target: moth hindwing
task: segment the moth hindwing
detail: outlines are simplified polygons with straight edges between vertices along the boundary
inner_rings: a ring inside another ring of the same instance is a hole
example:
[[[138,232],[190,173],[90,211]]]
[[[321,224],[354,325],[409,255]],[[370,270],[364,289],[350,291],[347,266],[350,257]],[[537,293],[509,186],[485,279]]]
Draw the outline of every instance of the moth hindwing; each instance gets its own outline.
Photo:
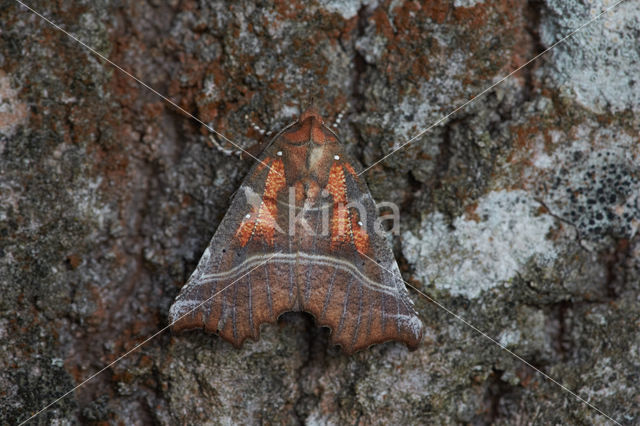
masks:
[[[317,324],[331,328],[331,342],[339,345],[349,354],[377,343],[393,340],[402,342],[414,350],[422,338],[423,328],[407,292],[390,248],[377,219],[376,206],[365,183],[357,174],[338,139],[314,109],[308,109],[298,120],[275,137],[246,177],[195,270],[171,307],[170,314],[173,330],[202,329],[216,333],[238,348],[246,338],[259,339],[260,324],[275,322],[283,312],[304,311],[314,315]]]

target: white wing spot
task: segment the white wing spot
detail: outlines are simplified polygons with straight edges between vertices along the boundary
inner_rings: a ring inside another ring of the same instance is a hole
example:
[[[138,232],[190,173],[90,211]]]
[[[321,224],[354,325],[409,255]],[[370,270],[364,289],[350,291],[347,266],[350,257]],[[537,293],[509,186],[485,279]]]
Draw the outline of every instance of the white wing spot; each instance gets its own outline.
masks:
[[[339,155],[334,155],[334,160],[339,160],[340,159]]]
[[[278,151],[276,154],[278,155],[276,156],[282,156],[283,155],[282,151]]]

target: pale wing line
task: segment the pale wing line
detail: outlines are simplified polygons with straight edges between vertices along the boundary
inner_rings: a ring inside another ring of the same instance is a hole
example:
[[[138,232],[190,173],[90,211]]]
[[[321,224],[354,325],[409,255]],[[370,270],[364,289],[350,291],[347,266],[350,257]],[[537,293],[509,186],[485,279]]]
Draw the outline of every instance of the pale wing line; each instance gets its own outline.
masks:
[[[87,44],[38,12],[26,4],[19,0],[14,0],[18,3],[30,11],[49,24],[69,37],[87,49],[92,53],[111,65],[118,70],[134,80],[139,84],[181,112],[205,127],[210,131],[225,140],[255,160],[261,163],[271,169],[267,164],[247,151],[213,128],[188,111],[181,107],[172,100],[159,92],[143,81],[103,55]],[[274,170],[276,173],[281,174]]]
[[[283,253],[277,254],[269,258],[269,261],[285,264],[295,262],[299,259],[305,260],[317,265],[336,267],[358,277],[367,288],[394,296],[398,296],[395,288],[388,287],[370,279],[348,261],[333,257],[320,255],[314,255],[303,252],[297,253]],[[187,284],[187,286],[201,285],[213,281],[236,276],[248,268],[264,259],[268,255],[253,255],[246,258],[243,262],[228,270],[223,272],[203,275],[192,282]]]
[[[459,315],[455,313],[433,298],[429,296],[410,283],[403,279],[402,280],[405,284],[413,289],[426,299],[435,304],[449,314],[469,327],[476,332],[501,348],[512,356],[537,372],[545,378],[555,384],[578,400],[616,424],[621,426],[621,424],[610,416],[583,398],[555,379],[541,370],[537,368],[523,358],[489,335]],[[381,268],[391,272],[386,268],[365,254],[362,255],[366,257]]]
[[[235,280],[222,289],[203,301],[194,308],[188,311],[137,345],[98,371],[64,394],[35,413],[31,417],[18,424],[21,426],[25,424],[76,390],[132,353],[168,329],[178,321],[195,311],[215,297],[256,269],[267,263],[272,258],[268,258],[267,260],[250,270],[244,275]],[[277,255],[279,253],[274,253],[272,257]]]
[[[430,130],[447,119],[454,114],[464,108],[478,99],[530,64],[589,25],[593,23],[603,15],[613,9],[626,0],[620,0],[613,5],[607,8],[602,11],[592,19],[581,25],[559,40],[554,43],[549,47],[538,54],[495,83],[491,85],[459,106],[449,113],[442,117],[426,128],[421,131],[398,147],[358,173],[358,177],[373,167],[395,153],[418,139]]]

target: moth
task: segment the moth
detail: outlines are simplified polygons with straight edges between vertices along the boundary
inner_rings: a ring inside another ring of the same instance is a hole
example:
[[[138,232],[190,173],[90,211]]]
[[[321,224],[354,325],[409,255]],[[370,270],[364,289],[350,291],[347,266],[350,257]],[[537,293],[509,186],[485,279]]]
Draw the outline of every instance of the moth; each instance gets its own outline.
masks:
[[[417,348],[423,336],[423,327],[405,287],[391,249],[378,218],[376,207],[368,188],[353,166],[338,138],[314,108],[308,108],[300,117],[277,134],[266,147],[236,193],[227,212],[194,271],[171,307],[169,317],[174,332],[193,329],[203,329],[217,334],[239,348],[247,338],[258,339],[261,324],[276,322],[281,313],[303,311],[312,315],[318,325],[331,328],[330,342],[339,346],[348,354],[390,340],[402,342],[411,350]]]

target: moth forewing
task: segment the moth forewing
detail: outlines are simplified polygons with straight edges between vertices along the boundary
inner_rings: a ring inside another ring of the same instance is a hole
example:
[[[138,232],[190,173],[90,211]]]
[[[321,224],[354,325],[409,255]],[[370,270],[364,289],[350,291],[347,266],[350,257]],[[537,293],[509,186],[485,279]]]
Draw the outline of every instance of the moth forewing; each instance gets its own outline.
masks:
[[[298,120],[281,131],[265,149],[243,182],[197,267],[171,308],[170,315],[173,330],[202,329],[216,333],[238,347],[248,338],[258,339],[261,323],[274,323],[283,312],[304,311],[313,315],[318,325],[331,328],[331,341],[350,353],[377,343],[392,340],[403,342],[411,349],[416,349],[422,337],[422,324],[413,308],[390,247],[379,227],[376,206],[365,183],[358,175],[334,132],[324,125],[321,116],[309,108]]]

